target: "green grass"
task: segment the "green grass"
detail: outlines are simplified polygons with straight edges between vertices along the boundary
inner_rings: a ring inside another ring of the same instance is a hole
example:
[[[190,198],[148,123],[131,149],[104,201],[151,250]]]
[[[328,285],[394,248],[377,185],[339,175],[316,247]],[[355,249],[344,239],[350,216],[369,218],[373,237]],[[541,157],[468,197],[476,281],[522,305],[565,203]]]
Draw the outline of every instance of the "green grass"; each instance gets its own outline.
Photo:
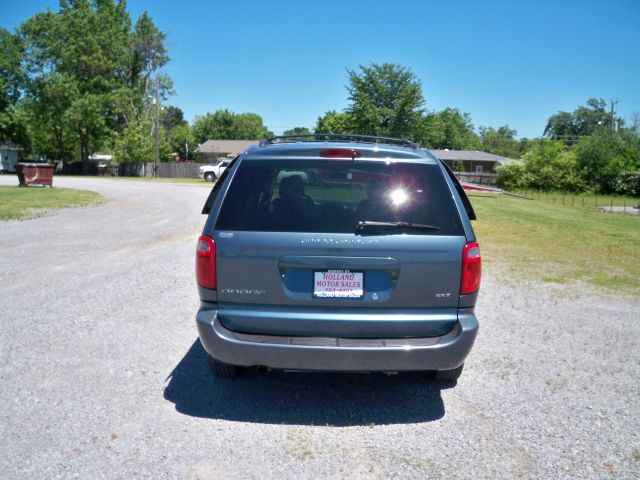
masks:
[[[46,210],[75,206],[83,206],[88,204],[100,202],[102,197],[98,194],[92,191],[58,188],[0,186],[0,220],[23,219],[34,217]]]
[[[487,269],[509,274],[514,279],[522,278],[567,284],[583,282],[618,293],[640,294],[640,255],[637,250],[640,243],[640,218],[630,215],[602,213],[584,208],[576,208],[504,196],[475,196],[470,197],[479,220],[473,225],[483,250],[483,259]]]

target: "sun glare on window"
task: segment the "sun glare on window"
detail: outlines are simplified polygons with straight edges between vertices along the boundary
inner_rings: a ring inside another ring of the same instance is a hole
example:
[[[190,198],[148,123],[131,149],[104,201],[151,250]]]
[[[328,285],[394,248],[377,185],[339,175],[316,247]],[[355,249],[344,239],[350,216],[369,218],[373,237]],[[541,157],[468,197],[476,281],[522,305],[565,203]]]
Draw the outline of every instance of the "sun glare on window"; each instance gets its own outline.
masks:
[[[396,188],[389,193],[389,196],[394,207],[399,207],[406,203],[409,198],[407,191],[401,188]]]

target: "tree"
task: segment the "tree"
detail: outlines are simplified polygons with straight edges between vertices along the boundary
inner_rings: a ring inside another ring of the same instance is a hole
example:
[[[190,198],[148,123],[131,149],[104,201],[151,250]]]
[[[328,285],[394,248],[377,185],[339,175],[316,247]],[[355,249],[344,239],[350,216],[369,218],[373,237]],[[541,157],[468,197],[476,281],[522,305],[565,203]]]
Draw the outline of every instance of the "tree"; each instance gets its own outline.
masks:
[[[114,145],[114,137],[128,135],[150,119],[149,96],[151,75],[169,60],[163,45],[164,34],[158,31],[146,13],[141,16],[133,30],[124,0],[61,0],[59,12],[49,11],[37,14],[25,21],[20,28],[20,34],[25,46],[24,64],[27,75],[25,104],[30,112],[30,129],[44,139],[55,139],[54,151],[64,159],[79,155],[85,171],[89,155],[106,146]],[[46,143],[38,140],[40,148],[47,149]],[[63,97],[58,94],[65,89]]]
[[[613,124],[617,124],[620,128],[624,123],[623,118],[612,116],[612,112],[607,112],[607,103],[602,99],[591,98],[586,101],[587,105],[578,107],[572,113],[561,111],[549,118],[544,131],[544,136],[551,139],[560,140],[569,145],[576,143],[581,137],[592,135],[600,131],[606,130],[611,131]]]
[[[19,36],[13,34],[4,28],[0,27],[0,109],[5,109],[7,106],[16,104],[20,97],[20,89],[23,84],[24,79],[20,64],[23,56],[24,46]]]
[[[479,134],[482,145],[482,150],[491,153],[509,158],[519,158],[521,153],[519,143],[515,138],[517,134],[517,130],[511,129],[507,124],[496,129],[492,127],[481,126],[479,129]]]
[[[633,112],[631,116],[631,120],[630,123],[629,128],[628,128],[631,134],[636,137],[640,137],[640,112]]]
[[[526,188],[530,186],[530,179],[524,162],[514,161],[498,166],[497,168],[496,185],[501,188],[510,191]]]
[[[141,117],[129,123],[121,134],[116,138],[111,147],[114,154],[114,158],[119,162],[134,162],[138,163],[147,162],[154,158],[155,152],[155,137],[148,134],[152,121]],[[172,146],[165,130],[160,130],[159,139],[159,156],[161,161],[169,161],[173,151]]]
[[[573,143],[577,138],[578,134],[577,129],[574,123],[574,119],[571,113],[563,111],[559,111],[558,113],[549,117],[548,121],[545,127],[544,134],[545,137],[553,139],[558,139],[564,141],[569,144]]]
[[[360,66],[360,72],[347,69],[349,80],[348,90],[350,103],[346,110],[353,120],[353,126],[358,133],[364,134],[399,137],[409,137],[413,135],[416,126],[424,112],[424,100],[421,84],[415,75],[407,68],[392,63],[377,64],[373,63],[370,67]]]
[[[172,152],[177,152],[181,159],[189,160],[187,159],[186,144],[188,144],[190,154],[189,156],[192,160],[194,156],[193,151],[197,146],[197,143],[192,130],[188,124],[184,123],[179,125],[168,131],[168,141],[171,146]]]
[[[475,134],[473,125],[469,114],[460,112],[459,109],[449,108],[440,111],[427,114],[422,117],[417,125],[415,139],[429,148],[440,149],[471,150],[477,150],[481,148],[481,142],[478,136]]]
[[[574,148],[577,159],[577,165],[586,184],[596,191],[603,193],[633,194],[638,189],[633,184],[629,185],[630,178],[640,175],[640,140],[627,132],[610,135],[605,132],[580,139]]]
[[[163,127],[170,131],[176,127],[185,125],[187,123],[184,117],[183,111],[178,107],[168,105],[163,108],[161,115],[161,120]]]
[[[274,135],[264,125],[261,117],[254,113],[249,113],[237,114],[227,109],[224,109],[195,118],[192,129],[196,141],[201,144],[210,139],[235,140],[256,140]]]
[[[331,110],[318,118],[315,127],[315,133],[330,133],[341,134],[356,133],[353,119],[351,115],[347,113],[338,113],[333,110]]]
[[[24,45],[19,36],[11,33],[4,28],[0,28],[0,141],[11,141],[19,144],[26,148],[30,147],[25,123],[19,108],[19,101],[21,97],[21,90],[24,86],[25,77],[21,68],[21,63],[24,53]]]
[[[151,120],[140,117],[129,122],[121,134],[116,138],[112,147],[115,160],[119,162],[147,162],[154,157],[154,138],[148,134],[151,127]]]
[[[28,96],[24,100],[23,105],[31,130],[33,148],[40,154],[55,159],[62,159],[66,167],[69,159],[75,155],[78,135],[70,113],[73,99],[76,94],[76,83],[68,76],[53,71],[34,79],[31,83]]]
[[[268,137],[273,136],[273,132],[269,131],[263,123],[262,117],[254,113],[244,113],[236,115],[235,122],[235,126],[234,139],[239,139],[256,140]]]
[[[313,133],[306,127],[294,127],[294,128],[287,130],[284,131],[282,135],[286,136],[307,135]]]
[[[157,28],[146,11],[137,20],[132,34],[131,65],[128,81],[129,86],[133,87],[137,85],[145,95],[151,90],[150,82],[151,76],[168,62],[169,58],[164,43],[166,35]]]
[[[524,163],[529,181],[528,187],[546,190],[581,191],[585,186],[579,170],[576,154],[561,142],[551,140],[541,139],[533,144],[530,149],[523,157]]]

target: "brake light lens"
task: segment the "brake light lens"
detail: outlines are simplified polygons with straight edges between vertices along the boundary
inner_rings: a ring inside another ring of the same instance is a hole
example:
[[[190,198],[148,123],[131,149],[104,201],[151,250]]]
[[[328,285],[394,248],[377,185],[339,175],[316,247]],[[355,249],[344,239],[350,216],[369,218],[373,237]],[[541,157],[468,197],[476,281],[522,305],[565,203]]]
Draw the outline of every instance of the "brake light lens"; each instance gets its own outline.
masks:
[[[362,155],[360,152],[354,149],[344,148],[333,148],[327,149],[321,151],[319,156],[326,158],[344,158],[353,159],[358,158]]]
[[[460,294],[464,295],[474,293],[479,289],[481,276],[481,255],[479,245],[477,242],[469,242],[463,247],[462,270]]]
[[[213,289],[217,288],[216,273],[216,249],[214,240],[210,237],[204,235],[199,237],[196,252],[196,282],[203,287]]]

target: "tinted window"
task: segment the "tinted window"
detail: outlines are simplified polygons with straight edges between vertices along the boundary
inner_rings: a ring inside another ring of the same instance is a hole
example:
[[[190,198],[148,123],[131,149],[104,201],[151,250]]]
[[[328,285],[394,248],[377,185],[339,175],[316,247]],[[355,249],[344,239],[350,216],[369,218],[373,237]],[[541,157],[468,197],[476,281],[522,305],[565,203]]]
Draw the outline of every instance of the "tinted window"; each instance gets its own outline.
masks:
[[[354,233],[358,221],[393,222],[397,221],[431,225],[439,227],[430,231],[407,229],[405,233],[443,235],[457,235],[462,233],[460,222],[451,194],[437,165],[401,163],[333,161],[285,160],[280,161],[244,160],[233,177],[216,225],[217,230]]]

